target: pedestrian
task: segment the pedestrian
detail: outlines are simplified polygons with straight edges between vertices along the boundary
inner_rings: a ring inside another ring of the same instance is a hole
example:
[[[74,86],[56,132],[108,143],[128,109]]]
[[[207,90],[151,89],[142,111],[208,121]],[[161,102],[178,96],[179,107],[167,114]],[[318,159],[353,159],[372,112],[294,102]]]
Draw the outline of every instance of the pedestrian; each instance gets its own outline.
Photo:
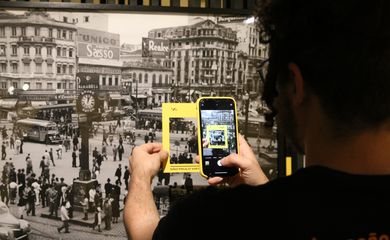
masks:
[[[15,148],[14,144],[15,142],[14,135],[11,135],[10,140],[10,149],[14,149]]]
[[[110,196],[111,196],[112,191],[113,187],[113,185],[109,182],[111,181],[110,178],[108,178],[106,184],[104,185],[105,193],[106,198]]]
[[[124,178],[125,185],[125,189],[128,190],[128,183],[130,176],[130,172],[127,165],[126,167],[125,165],[124,175],[123,180]]]
[[[21,141],[18,136],[15,141],[15,153],[17,156],[20,152]]]
[[[55,166],[53,153],[53,149],[51,147],[49,153],[50,161],[52,162],[53,166]]]
[[[120,184],[121,186],[122,184],[121,180],[122,172],[121,164],[119,164],[118,167],[115,172],[115,176],[117,177],[117,180]]]
[[[120,208],[119,203],[120,199],[121,189],[118,182],[117,181],[113,188],[112,195],[112,200],[113,198],[112,205],[112,211],[113,223],[118,223],[118,219],[120,216]]]
[[[22,154],[23,154],[23,149],[24,141],[22,136],[20,139],[20,149],[19,153]]]
[[[69,222],[70,218],[68,214],[68,210],[66,208],[66,201],[62,202],[60,212],[61,210],[61,220],[63,223],[63,225],[62,226],[57,228],[58,233],[59,233],[63,230],[61,229],[65,229],[65,233],[70,233],[69,230]]]
[[[33,165],[32,160],[30,156],[30,154],[28,154],[28,156],[26,158],[26,174],[29,175],[33,172]]]
[[[83,207],[84,218],[81,219],[85,220],[88,220],[88,207],[89,201],[87,193],[86,195],[85,193],[83,201],[80,202],[80,203]]]
[[[76,133],[73,138],[73,149],[74,151],[78,150],[78,147],[79,141]]]
[[[27,191],[27,201],[28,205],[27,216],[31,213],[32,216],[36,216],[35,213],[36,208],[35,207],[36,197],[34,189],[31,186],[31,184],[28,184],[25,190]]]
[[[76,151],[73,151],[72,154],[72,167],[76,168],[77,166],[76,167],[76,162],[77,156]]]
[[[119,161],[122,161],[122,156],[124,152],[124,148],[123,145],[119,144],[118,147],[118,151]]]
[[[103,142],[102,147],[102,157],[106,159],[104,160],[108,160],[107,155],[107,148],[105,144]]]
[[[0,189],[1,201],[7,205],[8,207],[9,200],[9,196],[8,187],[6,183],[4,182],[6,181],[1,181],[0,184]]]
[[[24,196],[23,191],[22,194],[19,195],[19,200],[17,205],[18,207],[18,212],[20,219],[23,219],[24,217],[24,213],[26,210],[26,206],[25,208],[27,201],[27,200]]]
[[[89,208],[88,208],[90,212],[95,212],[96,208],[95,210],[95,200],[96,190],[93,186],[89,191]]]
[[[187,176],[185,180],[184,185],[186,190],[186,194],[189,194],[193,192],[193,179],[191,178],[191,174],[187,174]]]
[[[1,156],[2,154],[1,160],[5,160],[7,155],[6,152],[6,146],[4,142],[2,142],[1,151]]]
[[[114,143],[113,150],[113,161],[116,161],[117,157],[118,148],[117,148],[115,144]]]
[[[101,224],[102,218],[101,214],[102,214],[101,212],[102,210],[100,206],[96,208],[95,213],[95,220],[93,224],[93,231],[97,226],[98,232],[101,232]]]
[[[56,148],[57,155],[57,159],[62,159],[62,145],[59,145],[57,149]]]
[[[106,215],[104,216],[105,228],[103,229],[107,230],[111,230],[112,212],[112,201],[109,195],[105,200],[103,204],[104,214]]]

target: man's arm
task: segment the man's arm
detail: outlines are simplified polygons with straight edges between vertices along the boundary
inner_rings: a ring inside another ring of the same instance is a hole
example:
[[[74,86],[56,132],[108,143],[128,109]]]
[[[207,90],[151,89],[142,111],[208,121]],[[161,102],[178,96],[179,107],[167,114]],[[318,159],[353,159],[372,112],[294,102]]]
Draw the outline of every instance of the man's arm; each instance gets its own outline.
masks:
[[[152,239],[153,233],[157,226],[159,221],[159,214],[154,201],[153,195],[151,190],[150,179],[140,176],[133,176],[130,181],[129,186],[129,191],[124,210],[124,220],[128,236],[133,240],[142,239]]]
[[[132,176],[129,183],[129,190],[124,211],[124,221],[127,232],[130,239],[135,240],[141,239],[144,240],[151,239],[160,219],[154,200],[151,187],[151,183],[153,178],[158,172],[161,166],[162,161],[164,161],[168,158],[168,154],[162,150],[162,144],[150,143],[134,148],[130,161],[130,167]]]

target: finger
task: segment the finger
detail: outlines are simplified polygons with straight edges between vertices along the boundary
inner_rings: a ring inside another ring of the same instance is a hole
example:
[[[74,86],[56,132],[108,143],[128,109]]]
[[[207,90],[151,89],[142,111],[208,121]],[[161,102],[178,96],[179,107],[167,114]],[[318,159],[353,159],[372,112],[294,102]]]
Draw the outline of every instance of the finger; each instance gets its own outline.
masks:
[[[200,159],[199,155],[198,154],[195,158],[195,162],[198,163],[199,163]]]
[[[163,150],[159,152],[158,151],[159,157],[161,162],[164,162],[168,159],[169,155],[167,151]]]
[[[239,134],[238,138],[240,150],[244,155],[247,153],[251,153],[253,152],[252,149],[247,142],[244,137],[240,134]]]
[[[143,144],[137,148],[143,151],[145,151],[149,153],[154,153],[159,152],[162,148],[162,144],[160,143],[146,143],[148,144]]]
[[[221,177],[211,177],[213,178],[209,178],[208,181],[209,184],[214,186],[219,184],[223,182],[224,179]]]
[[[226,157],[225,157],[220,160],[219,161],[222,166],[229,167],[241,167],[241,161],[239,161],[239,157],[236,153],[230,155]]]

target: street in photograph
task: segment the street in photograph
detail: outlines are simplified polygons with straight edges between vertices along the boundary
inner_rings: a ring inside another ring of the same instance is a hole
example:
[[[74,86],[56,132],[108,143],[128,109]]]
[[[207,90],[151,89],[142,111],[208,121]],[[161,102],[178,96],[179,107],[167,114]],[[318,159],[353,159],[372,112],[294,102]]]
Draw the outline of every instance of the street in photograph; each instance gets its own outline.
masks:
[[[276,155],[276,127],[268,127],[264,116],[269,110],[261,100],[262,84],[261,77],[263,70],[257,66],[267,58],[268,47],[259,43],[259,32],[254,23],[243,17],[233,16],[220,17],[185,15],[161,15],[118,13],[114,14],[83,12],[9,11],[4,9],[0,13],[0,109],[1,153],[0,168],[2,172],[0,186],[0,238],[59,239],[127,239],[122,217],[130,173],[128,159],[134,147],[145,143],[162,141],[162,103],[193,103],[201,96],[231,96],[237,101],[239,131],[252,146],[265,173],[272,179],[277,176]],[[175,201],[207,185],[207,181],[196,173],[160,173],[153,181],[153,191],[159,212],[163,216]],[[196,119],[178,118],[170,121],[172,163],[194,163],[198,148]],[[226,147],[230,129],[227,124],[224,128],[212,128],[202,135],[210,140],[210,148]]]

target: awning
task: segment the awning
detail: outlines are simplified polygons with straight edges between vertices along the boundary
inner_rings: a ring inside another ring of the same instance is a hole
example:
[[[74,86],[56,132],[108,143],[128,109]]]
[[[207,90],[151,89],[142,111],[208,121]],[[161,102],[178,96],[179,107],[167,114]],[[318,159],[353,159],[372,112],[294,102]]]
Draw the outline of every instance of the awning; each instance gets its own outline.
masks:
[[[149,97],[143,94],[139,94],[136,96],[137,95],[132,95],[132,97],[140,99],[142,98],[146,98]]]
[[[110,93],[110,98],[113,100],[121,100],[122,99],[122,95],[121,95],[118,93]]]
[[[15,107],[17,103],[18,99],[0,99],[0,108],[11,109],[15,108]]]
[[[47,104],[47,102],[45,101],[31,101],[31,106],[33,107],[46,106]]]

